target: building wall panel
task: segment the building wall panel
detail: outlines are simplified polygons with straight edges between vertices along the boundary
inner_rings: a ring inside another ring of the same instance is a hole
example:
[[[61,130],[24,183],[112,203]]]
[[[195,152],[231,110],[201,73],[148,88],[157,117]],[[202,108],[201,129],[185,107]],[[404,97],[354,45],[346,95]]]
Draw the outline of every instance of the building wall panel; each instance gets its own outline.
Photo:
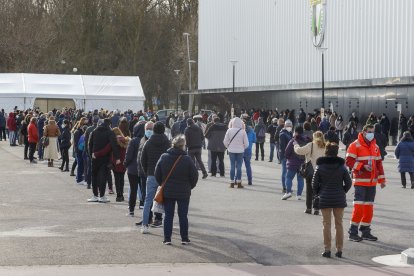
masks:
[[[200,0],[199,9],[199,59],[198,64],[199,78],[198,89],[213,89],[228,88],[232,86],[232,67],[230,60],[237,60],[236,71],[236,87],[253,87],[321,82],[321,56],[312,45],[310,30],[310,9],[309,0]],[[353,0],[341,1],[327,0],[327,28],[326,39],[323,46],[328,48],[326,55],[326,81],[337,81],[397,77],[414,76],[414,4],[412,0],[391,1],[387,0]]]

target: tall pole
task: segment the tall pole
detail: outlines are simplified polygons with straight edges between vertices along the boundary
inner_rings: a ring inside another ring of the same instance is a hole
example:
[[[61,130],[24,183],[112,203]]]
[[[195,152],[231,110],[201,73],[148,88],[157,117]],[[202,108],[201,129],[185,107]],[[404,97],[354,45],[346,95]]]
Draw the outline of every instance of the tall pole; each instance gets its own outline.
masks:
[[[233,66],[232,67],[233,71],[232,72],[232,81],[233,79],[232,86],[232,97],[231,112],[231,116],[233,119],[234,115],[235,99],[235,66],[237,62],[236,60],[233,60],[229,62],[231,62]]]
[[[325,100],[325,92],[324,75],[324,52],[322,52],[322,108],[325,108],[325,104],[324,106]]]
[[[174,70],[175,74],[176,72],[177,78],[177,82],[176,86],[177,90],[176,101],[176,112],[178,116],[178,108],[179,100],[180,84],[180,80],[179,76],[180,70]]]
[[[190,34],[188,33],[183,33],[183,34],[186,38],[187,49],[188,65],[188,86],[190,93],[192,89],[192,78],[191,73],[192,75],[191,68],[191,63],[193,62],[190,57],[190,51],[189,38]],[[194,98],[194,95],[189,94],[189,103],[188,110],[191,114],[192,110]]]

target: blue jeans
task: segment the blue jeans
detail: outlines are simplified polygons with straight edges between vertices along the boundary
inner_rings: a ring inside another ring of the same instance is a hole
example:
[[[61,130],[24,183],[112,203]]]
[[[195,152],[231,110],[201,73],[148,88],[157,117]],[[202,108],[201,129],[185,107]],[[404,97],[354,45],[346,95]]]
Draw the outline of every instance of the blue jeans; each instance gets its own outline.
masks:
[[[270,143],[270,151],[269,160],[272,161],[274,156],[274,152],[276,144],[274,143]]]
[[[39,142],[38,145],[38,153],[39,159],[43,159],[44,151],[43,145]]]
[[[156,180],[154,176],[149,176],[147,177],[146,188],[146,194],[143,212],[143,221],[142,225],[148,225],[149,223],[149,218],[153,202],[157,189],[159,185]]]
[[[282,169],[282,173],[281,177],[282,179],[282,186],[283,190],[286,190],[286,175],[287,171],[286,164],[287,160],[286,159],[282,159],[281,161]]]
[[[297,182],[298,184],[297,195],[301,197],[304,186],[304,181],[303,177],[299,174],[297,170],[292,170],[288,169],[287,171],[286,178],[286,184],[287,192],[290,193],[292,192],[292,186],[295,175],[297,175]]]
[[[92,179],[92,162],[89,156],[89,155],[86,154],[85,156],[87,168],[86,169],[86,181],[88,185],[91,185]]]
[[[173,227],[173,222],[175,210],[176,201],[178,206],[178,213],[181,239],[184,240],[188,239],[188,219],[187,215],[188,215],[189,204],[190,198],[182,199],[178,199],[164,198],[165,217],[164,220],[164,240],[171,240],[171,238]]]
[[[242,170],[241,172],[242,168],[243,157],[244,153],[233,153],[229,152],[230,162],[230,178],[231,182],[233,182],[237,181],[241,182]]]
[[[77,167],[76,182],[78,183],[84,180],[84,168],[83,155],[83,151],[78,150],[76,153]]]
[[[245,153],[243,158],[246,170],[247,178],[248,178],[248,182],[252,182],[252,176],[251,163],[252,153]]]

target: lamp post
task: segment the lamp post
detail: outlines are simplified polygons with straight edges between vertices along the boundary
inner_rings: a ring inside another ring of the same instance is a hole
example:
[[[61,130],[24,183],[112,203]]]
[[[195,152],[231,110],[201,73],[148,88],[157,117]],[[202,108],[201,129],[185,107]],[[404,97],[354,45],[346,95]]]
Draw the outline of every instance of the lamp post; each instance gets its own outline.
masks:
[[[320,53],[321,51],[322,63],[322,106],[321,106],[324,110],[325,106],[325,88],[324,71],[324,55],[325,51],[329,48],[324,48],[318,47],[317,49]]]
[[[192,63],[196,63],[196,61],[190,59],[190,49],[189,38],[190,34],[188,33],[183,33],[183,35],[186,39],[187,50],[188,64],[188,86],[190,93],[192,89],[192,74],[191,65]],[[194,99],[193,100],[194,95],[189,94],[189,105],[188,109],[190,113],[192,110],[193,103]]]
[[[232,87],[232,97],[231,114],[232,119],[234,116],[234,111],[235,95],[235,67],[238,61],[236,60],[232,60],[230,61],[232,64],[232,80],[233,78]]]
[[[180,75],[179,77],[180,70],[174,70],[175,74],[176,72],[177,78],[177,88],[176,103],[176,112],[178,116],[178,106],[179,100],[180,84]]]

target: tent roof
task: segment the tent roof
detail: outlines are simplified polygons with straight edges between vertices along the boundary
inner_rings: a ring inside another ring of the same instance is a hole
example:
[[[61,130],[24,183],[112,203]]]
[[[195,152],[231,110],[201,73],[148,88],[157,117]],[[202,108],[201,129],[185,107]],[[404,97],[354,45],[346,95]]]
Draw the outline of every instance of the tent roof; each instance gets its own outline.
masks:
[[[25,97],[48,98],[66,98],[89,99],[120,99],[145,100],[144,93],[138,76],[108,76],[86,75],[70,75],[48,74],[5,73],[0,75],[0,97]]]

